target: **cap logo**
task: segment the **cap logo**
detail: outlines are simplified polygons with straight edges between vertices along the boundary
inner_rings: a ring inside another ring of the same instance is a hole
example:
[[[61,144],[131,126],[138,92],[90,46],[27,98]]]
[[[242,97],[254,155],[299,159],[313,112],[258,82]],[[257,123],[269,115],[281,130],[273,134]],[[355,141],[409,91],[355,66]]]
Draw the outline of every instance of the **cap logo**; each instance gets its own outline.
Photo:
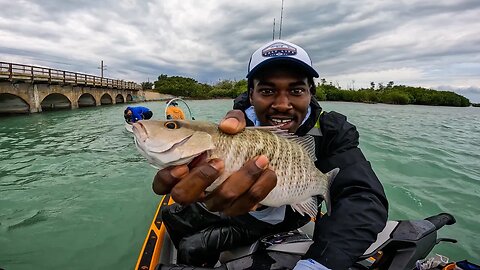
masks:
[[[285,56],[289,56],[296,55],[298,50],[294,47],[281,42],[277,42],[275,43],[274,43],[262,50],[262,56],[264,57]]]

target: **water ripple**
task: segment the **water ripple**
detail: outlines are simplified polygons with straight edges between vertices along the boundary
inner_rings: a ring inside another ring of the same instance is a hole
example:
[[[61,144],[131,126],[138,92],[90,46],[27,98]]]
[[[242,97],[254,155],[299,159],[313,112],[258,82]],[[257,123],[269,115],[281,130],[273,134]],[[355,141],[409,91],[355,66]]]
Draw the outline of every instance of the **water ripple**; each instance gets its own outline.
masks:
[[[47,215],[45,210],[38,210],[38,211],[31,213],[33,212],[29,213],[32,215],[23,218],[17,221],[10,225],[7,225],[7,230],[14,230],[19,228],[33,225],[40,222],[45,221],[48,219],[48,215]]]
[[[16,265],[9,268],[29,269],[41,265],[43,269],[77,269],[124,268],[126,264],[133,266],[159,197],[151,192],[151,182],[155,172],[136,151],[131,136],[123,127],[123,106],[119,105],[5,118],[0,119],[0,227],[2,231],[0,245],[9,247],[0,261],[1,266]],[[348,116],[349,121],[356,125],[360,135],[360,146],[383,184],[390,203],[390,219],[419,219],[442,212],[449,212],[455,215],[458,223],[441,231],[442,236],[457,238],[461,245],[442,245],[434,250],[455,259],[469,259],[475,261],[480,249],[478,244],[480,223],[477,210],[480,203],[480,124],[480,109],[418,106],[401,106],[327,102],[322,104],[324,109],[337,111]],[[217,122],[232,105],[232,100],[189,101],[197,119]],[[155,118],[164,111],[164,103],[152,102],[144,105],[153,109]],[[72,265],[78,258],[82,258],[82,262]],[[44,258],[57,258],[47,262]]]

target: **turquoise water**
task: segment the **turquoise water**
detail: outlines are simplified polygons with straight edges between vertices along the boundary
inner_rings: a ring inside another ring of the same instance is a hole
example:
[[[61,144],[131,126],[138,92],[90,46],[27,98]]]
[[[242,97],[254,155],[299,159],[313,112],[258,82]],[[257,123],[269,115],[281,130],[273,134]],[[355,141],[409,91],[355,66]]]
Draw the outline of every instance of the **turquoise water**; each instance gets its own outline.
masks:
[[[125,131],[122,114],[125,106],[117,105],[93,108],[0,118],[0,269],[132,269],[159,199],[151,190],[151,183],[155,172],[136,151],[131,134]],[[434,251],[446,255],[455,260],[467,259],[480,264],[480,221],[479,215],[480,195],[480,108],[459,108],[323,102],[324,109],[337,111],[347,115],[350,121],[357,126],[361,136],[361,147],[385,187],[390,203],[390,219],[419,219],[442,212],[449,212],[455,215],[457,224],[442,230],[439,235],[459,239],[458,245],[446,243],[437,246]],[[219,120],[232,105],[232,100],[210,100],[206,101],[188,101],[196,118],[214,121]],[[160,118],[164,110],[165,102],[151,102],[142,104],[153,109],[155,118]]]

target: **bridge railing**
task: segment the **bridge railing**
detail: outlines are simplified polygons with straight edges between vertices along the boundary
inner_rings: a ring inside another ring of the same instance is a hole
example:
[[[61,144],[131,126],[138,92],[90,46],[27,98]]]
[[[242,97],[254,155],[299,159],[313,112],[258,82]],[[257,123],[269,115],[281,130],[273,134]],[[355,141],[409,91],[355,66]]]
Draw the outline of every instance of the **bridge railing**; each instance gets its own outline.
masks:
[[[81,85],[97,87],[103,87],[130,90],[141,90],[141,86],[134,82],[107,78],[86,74],[43,67],[4,62],[0,62],[0,80],[16,81],[41,82],[52,84],[62,84]]]

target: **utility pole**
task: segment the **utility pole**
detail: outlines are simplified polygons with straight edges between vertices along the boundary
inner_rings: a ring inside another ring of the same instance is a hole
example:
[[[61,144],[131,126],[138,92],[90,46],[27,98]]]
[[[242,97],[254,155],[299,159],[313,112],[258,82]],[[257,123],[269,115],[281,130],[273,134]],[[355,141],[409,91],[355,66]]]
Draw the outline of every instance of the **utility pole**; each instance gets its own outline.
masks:
[[[281,39],[282,30],[283,16],[283,10],[284,0],[282,0],[281,11],[280,25],[279,30],[279,39]]]
[[[275,40],[275,19],[274,17],[273,24],[273,29],[272,40]]]
[[[108,66],[104,65],[103,59],[102,61],[101,59],[101,63],[100,67],[97,68],[101,70],[101,78],[105,77],[104,76],[104,70],[108,70],[105,68]]]

